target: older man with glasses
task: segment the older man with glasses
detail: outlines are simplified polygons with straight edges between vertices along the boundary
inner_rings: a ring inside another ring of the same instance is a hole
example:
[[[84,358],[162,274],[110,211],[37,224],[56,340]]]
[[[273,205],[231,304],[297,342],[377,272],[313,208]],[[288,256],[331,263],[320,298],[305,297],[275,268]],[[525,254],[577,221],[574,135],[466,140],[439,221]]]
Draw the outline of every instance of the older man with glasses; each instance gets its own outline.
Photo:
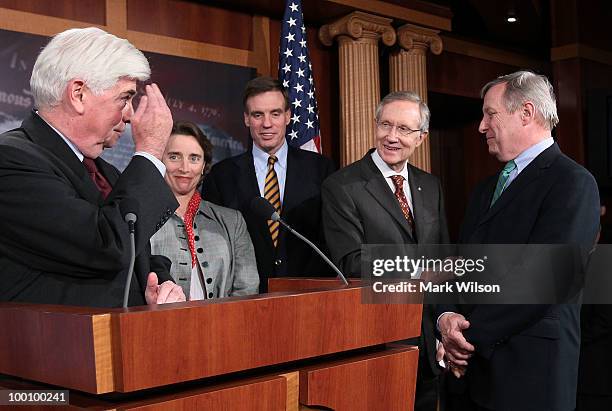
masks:
[[[361,244],[443,244],[449,241],[442,192],[438,178],[409,164],[408,160],[416,148],[427,138],[430,114],[428,107],[416,94],[408,92],[395,92],[385,96],[376,109],[376,145],[363,158],[331,175],[322,186],[324,232],[333,260],[345,274],[358,277],[361,273]],[[433,316],[431,307],[425,306],[422,325],[422,336],[419,340],[421,358],[419,364],[415,410],[436,410],[439,368],[435,361],[435,339],[433,331]]]

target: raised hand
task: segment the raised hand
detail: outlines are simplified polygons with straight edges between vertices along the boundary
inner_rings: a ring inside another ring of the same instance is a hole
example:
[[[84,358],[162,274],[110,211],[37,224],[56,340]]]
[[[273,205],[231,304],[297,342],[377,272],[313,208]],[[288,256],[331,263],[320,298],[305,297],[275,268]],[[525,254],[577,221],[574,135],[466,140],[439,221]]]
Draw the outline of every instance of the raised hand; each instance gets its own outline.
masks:
[[[132,128],[132,134],[135,146],[135,151],[147,152],[161,160],[167,142],[171,131],[173,122],[171,113],[159,88],[156,84],[145,85],[145,95],[141,97],[138,108],[130,120]]]

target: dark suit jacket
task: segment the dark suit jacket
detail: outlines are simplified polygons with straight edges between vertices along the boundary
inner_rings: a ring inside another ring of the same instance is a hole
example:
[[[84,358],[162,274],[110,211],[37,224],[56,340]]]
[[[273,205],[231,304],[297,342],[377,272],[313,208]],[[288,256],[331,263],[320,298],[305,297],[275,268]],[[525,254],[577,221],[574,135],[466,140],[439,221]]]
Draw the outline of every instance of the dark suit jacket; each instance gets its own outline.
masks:
[[[130,304],[144,304],[144,289],[148,259],[149,239],[179,205],[155,166],[146,158],[135,156],[121,176],[112,166],[100,159],[95,161],[114,188],[108,198],[104,200],[82,164],[63,140],[37,115],[32,113],[24,121],[21,128],[0,135],[0,215],[0,301],[14,301],[91,306],[121,306],[125,281],[130,255],[129,235],[121,208],[122,201],[135,201],[139,208],[136,226],[136,253],[146,259],[139,258],[138,271],[133,282]],[[169,274],[161,272],[160,282],[169,279]],[[159,269],[158,260],[151,269]]]
[[[307,245],[287,231],[281,226],[277,249],[273,246],[266,220],[254,215],[249,207],[252,199],[260,196],[254,166],[252,151],[222,161],[212,167],[203,184],[203,198],[214,203],[241,211],[245,219],[254,246],[260,280],[260,292],[267,292],[267,281],[268,277],[291,276],[317,276],[332,275],[331,271]],[[316,153],[290,147],[287,156],[287,170],[281,216],[287,223],[325,251],[321,222],[320,199],[320,187],[324,179],[334,171],[333,163],[328,159]]]
[[[322,188],[324,229],[332,260],[348,276],[361,276],[361,244],[416,244],[446,244],[449,240],[443,198],[438,178],[408,164],[408,178],[412,195],[416,233],[416,242],[398,202],[383,176],[371,158],[372,149],[360,160],[336,172],[325,181]],[[433,331],[433,314],[428,306],[424,306],[423,323],[423,333],[426,343],[426,353],[431,371],[436,374],[440,368],[435,364],[435,339]]]
[[[575,391],[577,376],[580,334],[579,304],[558,305],[485,305],[440,307],[440,311],[458,311],[465,315],[470,324],[464,335],[476,348],[476,355],[470,359],[466,376],[472,399],[481,405],[494,410],[573,410],[575,406]],[[469,203],[460,236],[460,242],[478,244],[575,244],[590,250],[594,243],[599,223],[599,197],[596,182],[588,171],[564,155],[555,143],[532,161],[505,190],[492,208],[488,208],[499,176],[492,176],[477,186]]]

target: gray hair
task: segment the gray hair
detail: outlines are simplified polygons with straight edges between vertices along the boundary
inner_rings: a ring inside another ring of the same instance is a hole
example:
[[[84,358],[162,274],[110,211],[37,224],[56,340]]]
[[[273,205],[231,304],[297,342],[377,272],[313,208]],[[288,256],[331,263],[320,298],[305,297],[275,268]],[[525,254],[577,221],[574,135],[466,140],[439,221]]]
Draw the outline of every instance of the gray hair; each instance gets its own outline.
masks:
[[[508,75],[501,76],[485,85],[480,92],[483,99],[489,89],[498,84],[506,84],[506,88],[503,95],[504,104],[509,113],[515,113],[527,100],[534,104],[536,112],[536,120],[543,126],[551,130],[557,125],[559,121],[556,104],[556,100],[553,88],[547,77],[543,75],[539,75],[531,71],[522,70]]]
[[[52,107],[59,104],[68,81],[77,78],[83,79],[88,87],[94,94],[99,95],[116,84],[122,78],[126,78],[144,81],[150,77],[150,66],[145,56],[128,41],[115,36],[95,27],[79,29],[70,29],[55,35],[40,53],[34,65],[30,81],[30,85],[36,107]]]
[[[381,100],[376,109],[375,116],[376,121],[380,120],[380,115],[385,105],[397,101],[407,101],[416,103],[419,105],[420,119],[419,130],[422,132],[428,132],[431,113],[428,107],[416,93],[405,91],[399,91],[397,92],[392,92],[388,94]]]

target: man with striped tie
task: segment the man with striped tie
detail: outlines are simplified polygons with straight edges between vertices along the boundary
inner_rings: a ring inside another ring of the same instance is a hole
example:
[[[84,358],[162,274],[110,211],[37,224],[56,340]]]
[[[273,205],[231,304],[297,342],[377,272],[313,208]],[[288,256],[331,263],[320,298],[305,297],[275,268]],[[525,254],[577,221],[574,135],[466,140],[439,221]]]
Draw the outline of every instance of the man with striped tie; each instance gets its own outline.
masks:
[[[322,155],[288,146],[286,139],[286,128],[291,119],[290,105],[286,91],[277,80],[267,77],[258,77],[248,83],[243,97],[245,126],[249,128],[253,145],[247,152],[220,162],[213,167],[205,179],[202,191],[203,198],[217,204],[240,210],[245,218],[255,250],[260,281],[260,292],[267,292],[267,278],[281,276],[313,276],[332,275],[331,271],[308,246],[281,228],[277,222],[263,220],[251,211],[250,204],[253,197],[263,196],[274,206],[285,221],[324,250],[320,205],[320,187],[324,179],[334,171],[333,163]]]

